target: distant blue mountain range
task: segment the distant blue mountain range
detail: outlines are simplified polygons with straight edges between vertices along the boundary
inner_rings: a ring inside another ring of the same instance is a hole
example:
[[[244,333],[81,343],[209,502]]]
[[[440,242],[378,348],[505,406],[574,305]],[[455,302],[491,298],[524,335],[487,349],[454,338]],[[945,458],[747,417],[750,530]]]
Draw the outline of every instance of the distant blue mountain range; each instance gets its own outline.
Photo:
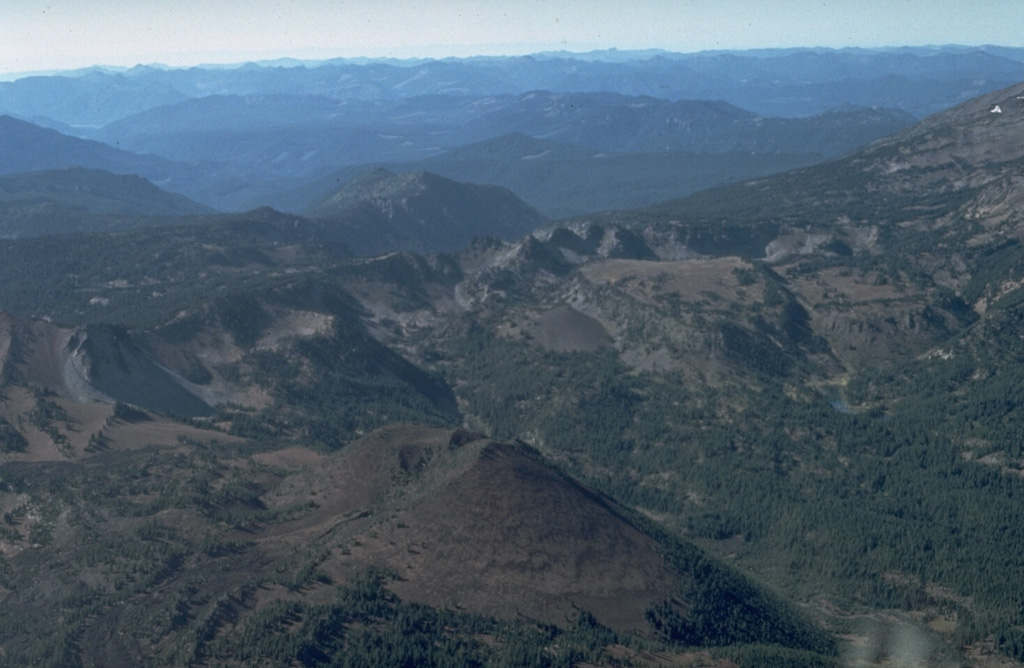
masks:
[[[850,105],[894,107],[920,118],[976,96],[1024,80],[1024,49],[992,46],[975,47],[947,46],[881,49],[787,49],[684,54],[656,51],[603,51],[584,54],[550,53],[516,57],[490,57],[436,60],[386,60],[274,61],[230,67],[210,66],[181,69],[141,66],[126,70],[90,69],[59,76],[34,76],[0,84],[0,111],[27,119],[76,126],[101,126],[147,109],[208,95],[310,95],[342,100],[391,100],[427,95],[487,96],[546,90],[554,92],[608,92],[634,96],[650,96],[674,101],[684,99],[721,100],[764,116],[807,116]]]
[[[1024,79],[1024,48],[950,46],[882,49],[792,49],[682,54],[659,51],[609,51],[435,60],[382,60],[278,61],[181,69],[145,66],[122,70],[99,68],[0,83],[0,174],[77,166],[139,176],[216,209],[240,210],[265,205],[300,212],[344,180],[374,165],[397,171],[432,171],[459,180],[503,185],[550,217],[573,215],[593,209],[642,206],[716,185],[790,169],[840,155],[905,128],[919,118]],[[509,136],[545,143],[546,148],[509,157],[496,141]]]

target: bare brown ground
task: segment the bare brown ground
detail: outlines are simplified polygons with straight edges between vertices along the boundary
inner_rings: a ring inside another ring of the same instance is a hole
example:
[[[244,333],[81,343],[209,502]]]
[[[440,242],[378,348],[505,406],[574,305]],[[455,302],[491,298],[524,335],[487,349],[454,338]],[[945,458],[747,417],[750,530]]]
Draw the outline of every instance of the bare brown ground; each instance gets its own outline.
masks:
[[[150,421],[122,423],[116,423],[110,428],[109,435],[112,449],[132,450],[153,445],[160,446],[175,446],[179,444],[179,436],[203,442],[242,443],[244,439],[216,431],[203,429],[157,417]]]
[[[725,300],[742,302],[759,301],[763,298],[761,287],[757,284],[742,286],[734,270],[752,268],[749,263],[737,257],[675,261],[609,260],[587,264],[581,271],[590,282],[614,284],[636,296],[646,298],[653,294],[677,293],[684,301],[698,302],[706,299],[709,294],[713,294]]]
[[[712,658],[708,652],[700,651],[677,653],[655,652],[644,650],[637,650],[619,645],[613,645],[606,649],[609,656],[618,661],[645,668],[736,668],[736,664],[730,660]],[[596,668],[596,664],[580,663],[577,668]]]
[[[56,461],[88,457],[93,453],[88,449],[90,438],[102,435],[102,445],[93,451],[131,450],[149,446],[175,446],[184,438],[205,442],[239,443],[245,440],[218,431],[200,428],[154,415],[147,420],[132,422],[112,419],[113,405],[102,403],[81,403],[58,397],[49,398],[68,415],[68,420],[53,420],[51,426],[68,441],[59,446],[50,435],[30,423],[28,414],[36,405],[36,399],[28,389],[19,387],[6,387],[4,391],[5,400],[0,401],[0,415],[13,425],[19,426],[28,443],[24,452],[5,454],[5,461]]]
[[[387,566],[400,576],[391,588],[405,600],[507,617],[521,615],[561,625],[573,617],[577,606],[591,611],[600,622],[620,630],[646,628],[643,612],[649,605],[670,595],[677,578],[666,569],[657,544],[621,518],[611,503],[561,476],[521,447],[479,439],[461,446],[448,430],[398,426],[366,437],[329,457],[317,459],[306,469],[289,477],[263,499],[268,506],[284,508],[311,499],[317,507],[299,519],[268,528],[260,543],[267,553],[285,553],[297,544],[321,543],[332,551],[320,568],[338,582],[370,565]],[[277,461],[288,466],[311,457],[295,450]]]
[[[876,284],[876,276],[872,274],[862,276],[858,273],[840,268],[829,268],[821,270],[813,275],[794,277],[790,279],[790,286],[809,303],[814,304],[840,300],[858,303],[877,301],[904,300],[917,297],[916,291],[912,290],[899,291],[893,284]]]
[[[326,456],[301,446],[297,446],[265,453],[259,453],[253,456],[254,460],[264,465],[289,469],[299,469],[320,464],[325,460]]]

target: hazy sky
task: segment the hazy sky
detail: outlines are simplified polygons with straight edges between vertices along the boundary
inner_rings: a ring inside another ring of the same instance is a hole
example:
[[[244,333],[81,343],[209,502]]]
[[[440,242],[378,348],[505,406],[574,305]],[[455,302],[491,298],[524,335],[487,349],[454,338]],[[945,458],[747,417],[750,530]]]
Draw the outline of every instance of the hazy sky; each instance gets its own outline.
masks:
[[[485,0],[115,0],[0,0],[0,73],[105,65],[226,63],[282,57],[315,58],[364,56],[430,57],[528,53],[556,49],[582,51],[600,48],[659,48],[687,52],[703,50],[798,46],[881,46],[947,44],[1024,46],[1024,0],[518,0],[514,3]]]

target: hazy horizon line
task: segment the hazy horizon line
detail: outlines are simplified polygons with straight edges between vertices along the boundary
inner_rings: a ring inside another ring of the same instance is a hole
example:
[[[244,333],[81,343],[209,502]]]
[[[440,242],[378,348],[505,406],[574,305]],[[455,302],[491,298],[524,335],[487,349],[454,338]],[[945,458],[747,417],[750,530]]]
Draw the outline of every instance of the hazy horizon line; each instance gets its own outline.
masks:
[[[508,58],[594,56],[598,54],[665,54],[690,56],[745,53],[749,54],[781,52],[818,51],[848,52],[852,51],[879,52],[909,50],[978,49],[992,48],[1019,52],[1024,57],[1024,46],[989,43],[977,44],[954,43],[930,44],[899,44],[884,46],[844,46],[840,47],[817,45],[710,49],[683,51],[660,47],[642,47],[546,48],[516,53],[479,53],[467,55],[322,55],[254,55],[251,59],[238,54],[232,57],[225,53],[225,60],[209,60],[201,58],[193,62],[172,63],[156,61],[135,63],[131,65],[100,63],[75,67],[38,69],[13,72],[0,72],[0,82],[12,82],[23,78],[83,74],[98,70],[116,72],[126,72],[138,68],[173,70],[200,68],[236,69],[247,65],[264,66],[287,63],[297,66],[318,66],[336,62],[369,62],[409,63]]]

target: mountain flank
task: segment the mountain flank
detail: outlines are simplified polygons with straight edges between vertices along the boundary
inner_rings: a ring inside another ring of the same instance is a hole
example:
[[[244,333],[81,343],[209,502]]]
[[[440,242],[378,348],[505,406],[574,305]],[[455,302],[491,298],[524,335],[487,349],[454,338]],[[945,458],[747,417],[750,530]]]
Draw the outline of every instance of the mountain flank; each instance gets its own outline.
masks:
[[[849,244],[856,230],[874,224],[901,225],[910,232],[946,227],[952,234],[973,221],[1006,222],[1021,187],[1015,171],[1024,154],[1020,144],[1012,140],[1024,126],[1024,109],[1019,98],[1024,94],[1024,83],[976,99],[929,118],[906,131],[878,141],[846,157],[817,168],[812,167],[699,194],[650,209],[682,220],[721,219],[794,221],[800,219],[821,221],[811,229],[840,236]]]
[[[621,630],[647,629],[643,612],[679,584],[664,560],[656,542],[629,524],[612,504],[545,466],[536,455],[520,446],[478,440],[461,446],[449,432],[435,434],[429,441],[407,429],[386,432],[349,447],[336,467],[345,476],[333,484],[348,488],[368,479],[368,467],[388,466],[390,476],[407,481],[400,497],[379,488],[374,495],[389,499],[390,517],[375,529],[378,536],[364,538],[339,565],[386,564],[400,575],[393,587],[402,597],[440,607],[449,605],[501,616],[523,615],[561,625],[573,618],[576,607],[592,612],[602,624]]]
[[[115,148],[101,142],[74,137],[6,115],[0,115],[0,146],[5,147],[0,157],[0,174],[8,174],[73,167],[83,167],[103,170],[120,174],[137,174],[151,178],[165,178],[173,168],[173,163],[154,156],[142,156]]]
[[[0,236],[19,237],[106,231],[139,227],[175,224],[181,216],[195,216],[213,213],[212,209],[180,195],[163,190],[139,176],[115,174],[101,170],[73,167],[0,176]]]
[[[353,250],[370,255],[392,250],[449,251],[463,247],[476,237],[486,236],[507,239],[518,238],[546,222],[545,218],[506,189],[496,186],[461,183],[426,172],[397,175],[381,168],[366,173],[343,186],[307,212],[311,218],[331,222]]]
[[[337,576],[375,564],[385,564],[399,575],[392,587],[402,598],[507,617],[519,614],[561,625],[573,617],[575,607],[592,611],[602,623],[621,629],[645,629],[644,610],[679,584],[661,556],[657,543],[629,524],[610,502],[548,468],[527,447],[498,443],[467,434],[405,426],[390,428],[349,445],[336,457],[295,477],[279,488],[277,504],[301,503],[304,498],[315,498],[320,506],[311,516],[335,526],[329,539],[347,548],[321,567]],[[378,519],[339,524],[331,518],[370,516]]]
[[[0,202],[8,203],[49,201],[57,204],[98,214],[148,216],[181,216],[213,213],[212,209],[175,193],[165,191],[143,178],[135,175],[120,175],[102,170],[79,167],[69,167],[60,169],[0,176]]]

